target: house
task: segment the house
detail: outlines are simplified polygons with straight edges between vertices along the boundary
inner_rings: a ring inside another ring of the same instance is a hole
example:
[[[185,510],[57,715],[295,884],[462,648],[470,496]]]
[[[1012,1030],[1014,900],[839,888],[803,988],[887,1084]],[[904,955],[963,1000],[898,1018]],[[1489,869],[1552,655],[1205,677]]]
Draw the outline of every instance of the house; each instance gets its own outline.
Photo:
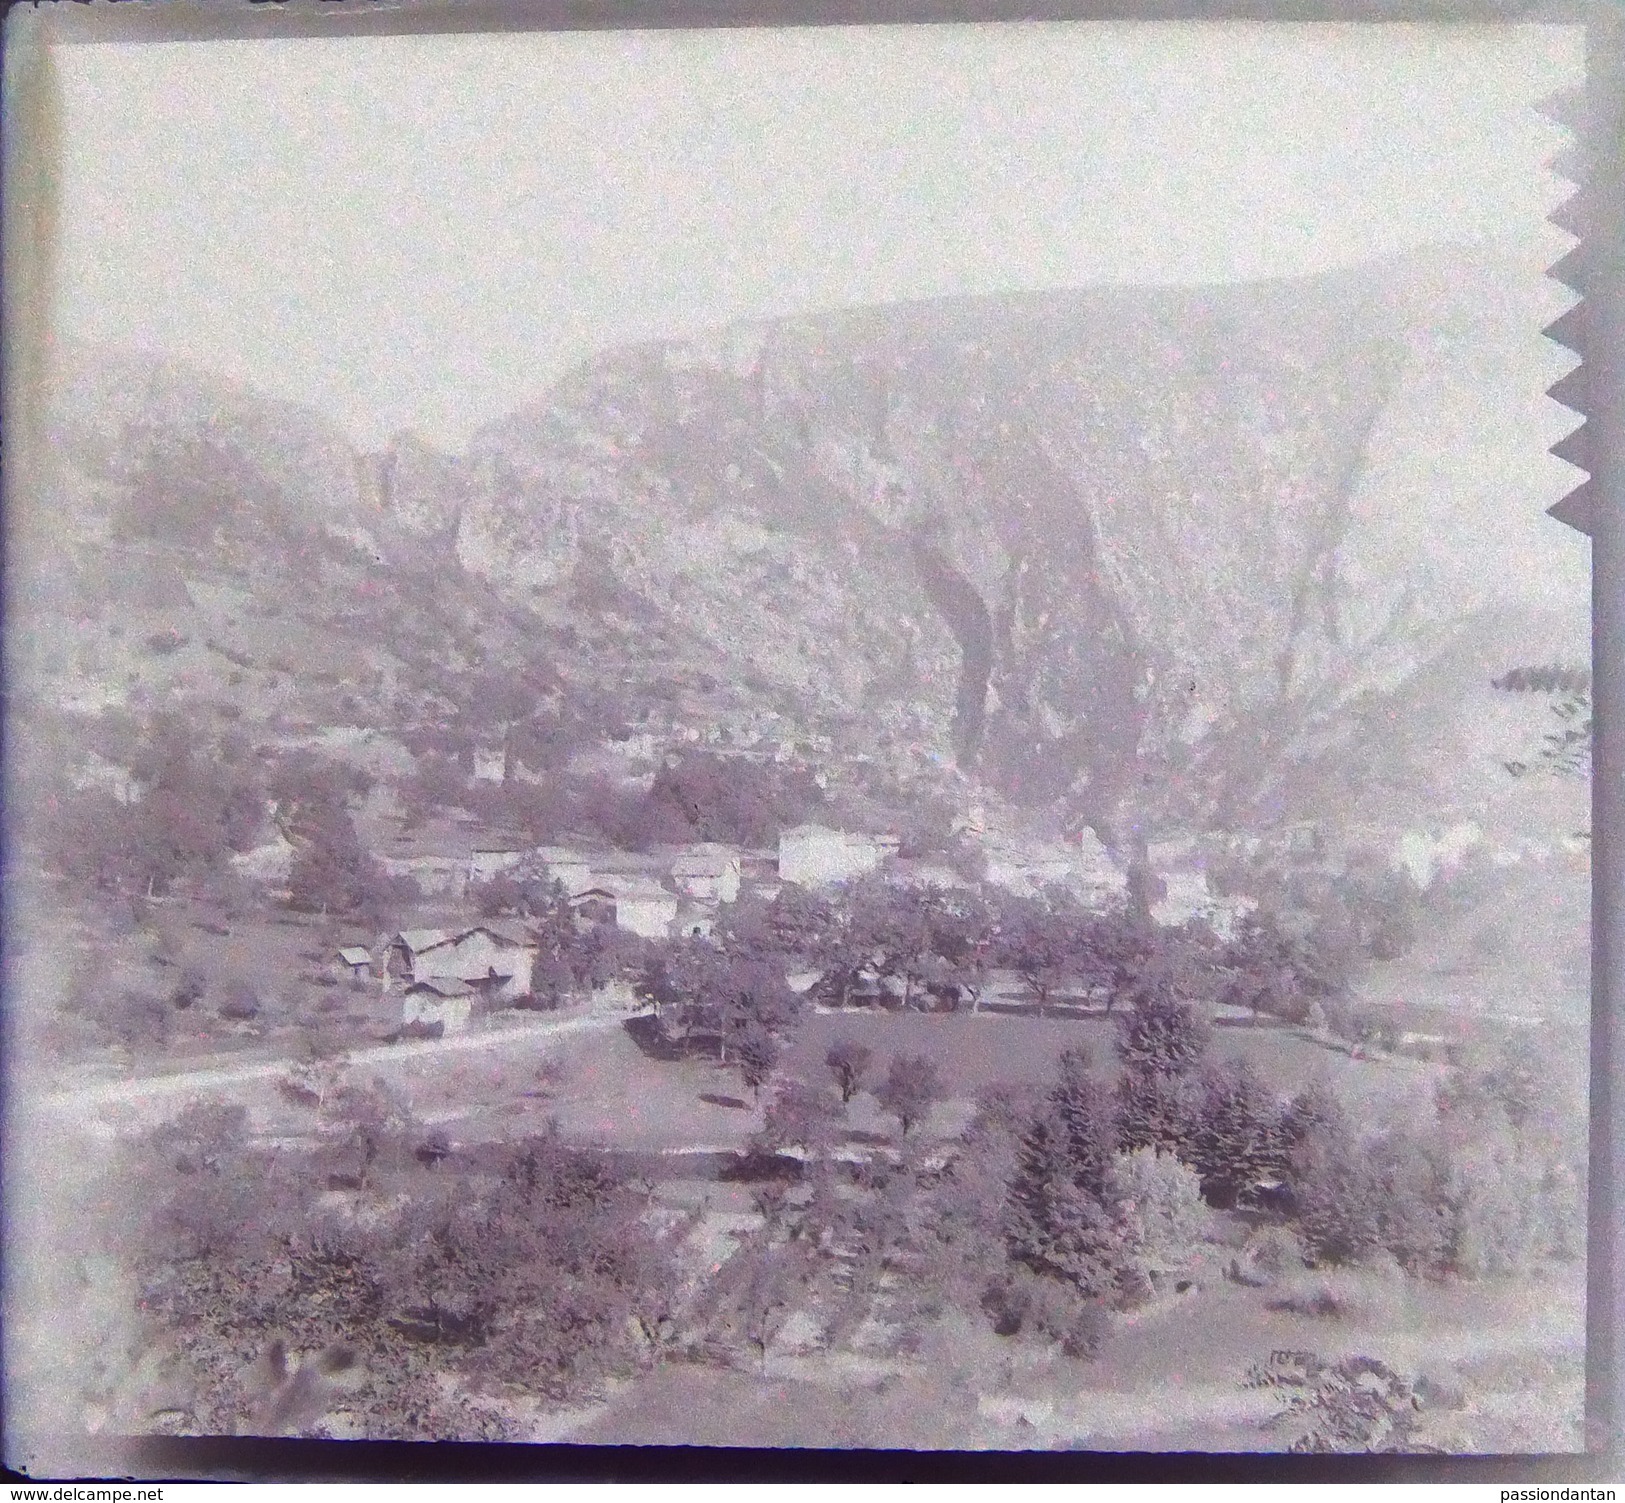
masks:
[[[229,858],[232,869],[247,880],[271,884],[285,884],[290,876],[296,849],[280,831],[272,839],[243,852],[235,852]]]
[[[693,938],[709,938],[713,935],[715,923],[715,905],[697,903],[691,900],[679,900],[671,931],[674,937]]]
[[[363,946],[350,946],[339,949],[338,956],[340,963],[347,967],[354,978],[363,979],[370,973],[373,961],[370,951]]]
[[[889,870],[889,879],[899,886],[911,888],[962,889],[977,885],[955,869],[943,862],[914,859],[899,859]]]
[[[429,980],[457,980],[490,1006],[515,1001],[529,990],[531,969],[537,947],[534,936],[521,924],[495,919],[455,932],[438,929],[402,931],[389,942],[386,975],[410,986]]]
[[[408,984],[403,1003],[403,1023],[440,1023],[447,1034],[467,1029],[472,1013],[475,992],[468,984],[455,978],[431,977]]]
[[[475,850],[471,853],[469,867],[469,882],[474,883],[485,883],[500,875],[513,874],[524,864],[527,854],[523,849],[489,848]]]
[[[421,975],[431,974],[426,966],[420,971],[423,956],[449,942],[450,936],[446,930],[433,928],[398,931],[385,945],[385,982],[397,981],[410,984]]]
[[[781,880],[809,887],[829,885],[850,880],[875,870],[885,859],[897,853],[898,842],[895,837],[846,832],[815,824],[806,824],[782,832],[779,839],[778,874]]]
[[[503,784],[506,776],[507,760],[504,750],[500,748],[479,748],[474,751],[472,762],[472,774],[475,781]]]
[[[591,885],[581,891],[571,894],[569,902],[578,927],[596,924],[616,924],[615,896],[607,887]]]
[[[522,876],[533,876],[544,881],[558,881],[571,896],[583,892],[592,885],[592,873],[587,858],[570,848],[543,845],[528,851],[517,869]]]
[[[742,865],[740,854],[724,845],[708,842],[688,848],[673,863],[671,875],[679,894],[703,904],[732,903],[737,899],[741,885]]]
[[[677,896],[649,878],[635,875],[609,878],[600,884],[614,903],[615,921],[619,928],[646,938],[663,939],[669,937],[678,913],[679,901]]]
[[[463,823],[450,819],[438,819],[412,832],[398,832],[386,842],[376,842],[371,847],[381,868],[387,876],[411,880],[424,897],[462,897],[468,882],[474,843]]]
[[[989,845],[984,848],[985,859],[984,880],[989,884],[1022,896],[1034,896],[1053,886],[1067,886],[1074,873],[1074,863],[1064,851],[1024,851],[1009,845]]]

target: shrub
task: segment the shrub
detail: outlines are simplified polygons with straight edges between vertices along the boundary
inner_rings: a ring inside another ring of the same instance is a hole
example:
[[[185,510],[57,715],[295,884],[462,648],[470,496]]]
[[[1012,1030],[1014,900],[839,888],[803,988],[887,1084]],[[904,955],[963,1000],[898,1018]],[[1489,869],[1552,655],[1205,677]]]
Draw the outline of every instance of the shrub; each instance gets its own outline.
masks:
[[[160,997],[130,987],[123,990],[96,1015],[103,1030],[113,1041],[134,1048],[165,1043],[169,1035],[170,1014]]]
[[[1399,1319],[1403,1302],[1403,1273],[1391,1260],[1379,1260],[1359,1268],[1339,1268],[1290,1274],[1282,1280],[1277,1298],[1270,1302],[1270,1308],[1304,1316],[1347,1323],[1390,1324]]]
[[[184,969],[171,997],[171,1003],[177,1010],[186,1010],[204,997],[207,988],[206,981],[201,971],[194,967],[189,966]]]
[[[246,1021],[258,1017],[260,1010],[260,1000],[254,987],[246,982],[239,981],[230,984],[217,1010],[222,1018],[235,1021]]]
[[[145,639],[145,646],[153,653],[161,656],[172,654],[187,643],[189,637],[174,628],[167,628],[148,635]]]
[[[1302,1271],[1306,1262],[1302,1245],[1290,1228],[1277,1225],[1269,1225],[1255,1229],[1242,1248],[1240,1264],[1253,1282],[1269,1285]]]
[[[444,1037],[444,1021],[439,1019],[431,1020],[416,1018],[405,1023],[393,1037],[400,1040],[434,1040]]]
[[[1056,1345],[1070,1358],[1085,1359],[1095,1355],[1110,1329],[1110,1318],[1100,1301],[1080,1297],[1067,1285],[1016,1265],[984,1290],[980,1303],[998,1335],[1009,1337],[1025,1334]]]
[[[1163,1277],[1187,1270],[1212,1220],[1202,1196],[1200,1178],[1195,1171],[1175,1157],[1146,1146],[1114,1157],[1112,1171],[1124,1267],[1143,1273],[1154,1288]]]

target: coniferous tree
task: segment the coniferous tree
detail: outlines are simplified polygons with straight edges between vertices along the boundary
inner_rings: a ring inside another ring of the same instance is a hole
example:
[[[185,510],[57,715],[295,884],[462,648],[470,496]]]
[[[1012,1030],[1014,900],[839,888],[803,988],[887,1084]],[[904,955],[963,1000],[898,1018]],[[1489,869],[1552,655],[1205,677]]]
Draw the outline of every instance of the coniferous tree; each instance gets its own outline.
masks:
[[[1209,1203],[1223,1209],[1233,1205],[1260,1181],[1275,1176],[1281,1170],[1280,1109],[1250,1063],[1243,1059],[1208,1066],[1201,1076],[1191,1148],[1194,1165],[1201,1176],[1203,1192]]]
[[[1109,1097],[1090,1073],[1090,1059],[1086,1050],[1081,1048],[1065,1050],[1059,1058],[1059,1078],[1049,1097],[1049,1105],[1064,1134],[1064,1143],[1074,1181],[1091,1193],[1103,1198],[1107,1193],[1116,1138]]]
[[[1200,1066],[1209,1042],[1209,1027],[1179,994],[1171,977],[1158,968],[1158,972],[1145,977],[1131,1010],[1120,1022],[1117,1048],[1124,1065],[1132,1072],[1176,1077],[1187,1075]]]
[[[1036,1118],[1023,1136],[1005,1207],[1005,1240],[1010,1256],[1036,1273],[1068,1283],[1087,1296],[1105,1296],[1116,1289],[1121,1265],[1121,1239],[1110,1187],[1105,1196],[1078,1182],[1066,1125],[1053,1107]]]
[[[1307,1138],[1293,1153],[1289,1170],[1295,1213],[1304,1245],[1316,1263],[1351,1263],[1363,1260],[1383,1245],[1383,1187],[1361,1145],[1347,1137],[1316,1133]]]
[[[1120,1074],[1114,1094],[1114,1117],[1118,1147],[1125,1151],[1148,1147],[1182,1155],[1190,1154],[1195,1115],[1193,1085],[1186,1077],[1129,1069]]]

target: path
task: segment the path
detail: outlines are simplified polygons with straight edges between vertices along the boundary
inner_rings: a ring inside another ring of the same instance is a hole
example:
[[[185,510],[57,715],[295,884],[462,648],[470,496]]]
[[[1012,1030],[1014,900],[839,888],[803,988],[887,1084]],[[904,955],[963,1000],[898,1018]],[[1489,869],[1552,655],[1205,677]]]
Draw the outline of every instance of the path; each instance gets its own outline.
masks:
[[[37,1104],[41,1111],[60,1113],[87,1113],[104,1106],[141,1106],[278,1078],[303,1061],[285,1057],[243,1065],[117,1080],[44,1096]],[[541,1042],[569,1034],[620,1027],[621,1017],[606,1013],[584,1013],[512,1027],[456,1034],[446,1038],[375,1045],[334,1056],[333,1063],[349,1067],[397,1063],[416,1058],[467,1053]]]

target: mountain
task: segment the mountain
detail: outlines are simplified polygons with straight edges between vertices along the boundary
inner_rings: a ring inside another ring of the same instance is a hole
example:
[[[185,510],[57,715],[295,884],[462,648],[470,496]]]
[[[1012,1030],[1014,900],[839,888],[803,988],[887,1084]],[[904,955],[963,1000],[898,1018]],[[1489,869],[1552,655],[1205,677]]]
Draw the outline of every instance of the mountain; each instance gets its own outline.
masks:
[[[229,640],[269,604],[289,641],[282,697],[255,710],[329,724],[342,679],[351,718],[383,730],[433,719],[495,673],[600,701],[660,734],[686,716],[738,727],[773,722],[836,769],[864,766],[872,789],[925,780],[1074,827],[1089,825],[1121,852],[1162,831],[1362,815],[1401,825],[1502,797],[1500,760],[1486,743],[1464,759],[1450,738],[1480,715],[1489,677],[1522,660],[1584,656],[1585,600],[1509,576],[1493,535],[1523,526],[1545,548],[1539,494],[1562,413],[1543,397],[1552,350],[1538,339],[1550,291],[1524,246],[1441,252],[1295,280],[1198,287],[1077,289],[838,310],[608,351],[566,376],[538,404],[488,425],[455,457],[403,435],[385,455],[361,455],[316,415],[177,368],[87,356],[59,402],[58,607],[120,608],[179,621],[196,682],[222,692],[218,646],[263,665],[267,653]]]

